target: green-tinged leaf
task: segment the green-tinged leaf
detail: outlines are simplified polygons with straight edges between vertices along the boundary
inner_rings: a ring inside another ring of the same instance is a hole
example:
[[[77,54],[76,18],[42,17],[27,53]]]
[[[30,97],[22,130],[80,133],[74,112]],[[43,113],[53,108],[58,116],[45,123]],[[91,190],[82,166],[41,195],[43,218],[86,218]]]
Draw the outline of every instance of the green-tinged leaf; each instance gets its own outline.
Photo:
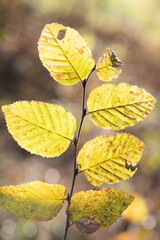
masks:
[[[94,67],[95,63],[92,57],[91,51],[87,44],[77,31],[71,28],[60,25],[56,23],[47,24],[43,30],[40,38],[38,43],[39,55],[41,60],[43,64],[48,70],[53,78],[58,82],[65,85],[73,85],[80,81],[86,79]]]
[[[105,51],[107,52],[103,55],[103,59],[102,57],[100,57],[96,66],[97,74],[100,80],[105,81],[110,81],[117,78],[121,72],[121,70],[116,69],[119,68],[120,64],[123,64],[121,60],[117,57],[113,50],[112,50],[109,48],[108,47]]]
[[[38,221],[47,221],[54,218],[57,215],[61,208],[63,204],[63,202],[66,197],[66,189],[65,187],[61,185],[57,185],[49,184],[37,181],[33,182],[16,186],[5,186],[0,188],[0,206],[6,209],[16,215],[16,216],[31,220]]]
[[[153,96],[143,89],[141,89],[136,86],[132,86],[125,83],[120,83],[119,85],[105,84],[93,90],[90,95],[87,102],[88,107],[91,118],[96,125],[108,129],[113,129],[117,130],[126,128],[126,127],[135,125],[139,121],[143,120],[151,111],[154,107],[156,100]]]
[[[108,183],[110,184],[120,182],[121,180],[125,180],[133,176],[136,171],[136,165],[140,159],[143,153],[144,148],[144,144],[137,138],[132,135],[124,133],[118,133],[113,136],[100,136],[96,138],[85,143],[81,150],[79,152],[77,162],[80,168],[80,171],[84,173],[89,181],[95,186],[99,186],[104,183]]]
[[[74,135],[76,128],[76,120],[74,116],[63,108],[59,106],[46,103],[33,101],[29,102],[25,101],[20,101],[14,103],[10,105],[3,106],[2,109],[5,115],[6,120],[9,132],[11,133],[13,137],[18,143],[21,147],[31,152],[32,153],[40,155],[44,157],[53,157],[58,156],[64,152],[68,147]]]
[[[129,206],[133,199],[133,196],[127,194],[120,190],[110,189],[102,188],[104,189],[98,190],[92,190],[85,192],[79,192],[75,194],[74,195],[71,199],[71,203],[69,207],[67,209],[67,213],[71,221],[74,222],[79,230],[84,233],[92,233],[98,230],[98,228],[104,228],[108,227],[112,224],[120,217],[121,217],[122,212]]]

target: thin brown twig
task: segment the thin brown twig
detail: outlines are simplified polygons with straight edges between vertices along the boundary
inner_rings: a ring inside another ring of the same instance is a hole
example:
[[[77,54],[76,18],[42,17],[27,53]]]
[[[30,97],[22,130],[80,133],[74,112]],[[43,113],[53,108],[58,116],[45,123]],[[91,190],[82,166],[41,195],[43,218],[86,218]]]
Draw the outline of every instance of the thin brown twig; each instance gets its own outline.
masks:
[[[95,69],[96,67],[96,65],[95,65],[88,77],[87,79],[83,80],[82,85],[83,90],[82,105],[82,110],[81,121],[79,127],[77,137],[73,140],[74,148],[74,165],[73,176],[71,188],[70,193],[68,193],[67,200],[68,202],[68,206],[70,206],[70,201],[73,193],[76,177],[77,176],[79,172],[78,173],[77,162],[77,156],[78,144],[80,136],[83,123],[84,118],[86,115],[85,101],[86,95],[86,85],[91,74]],[[69,220],[69,216],[67,214],[66,223],[65,232],[64,236],[64,240],[68,239],[67,238],[68,230],[71,225]]]

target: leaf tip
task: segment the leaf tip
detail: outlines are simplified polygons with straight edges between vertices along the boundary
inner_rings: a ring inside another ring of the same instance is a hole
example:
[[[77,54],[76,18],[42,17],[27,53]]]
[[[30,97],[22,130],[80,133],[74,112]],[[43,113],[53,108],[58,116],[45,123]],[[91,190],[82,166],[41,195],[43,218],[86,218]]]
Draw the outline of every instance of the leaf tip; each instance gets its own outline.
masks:
[[[3,113],[5,114],[8,110],[10,105],[3,105],[1,108]]]

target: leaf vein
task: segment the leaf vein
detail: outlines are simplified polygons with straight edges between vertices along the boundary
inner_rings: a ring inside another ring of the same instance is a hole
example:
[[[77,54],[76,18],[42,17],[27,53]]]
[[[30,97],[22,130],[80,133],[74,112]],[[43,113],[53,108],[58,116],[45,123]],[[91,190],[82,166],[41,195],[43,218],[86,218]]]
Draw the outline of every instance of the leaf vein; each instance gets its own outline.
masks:
[[[50,33],[53,37],[59,47],[68,61],[69,63],[72,67],[80,80],[82,81],[81,77],[80,76],[75,68],[71,62],[68,57],[59,44],[57,40],[52,33],[52,32],[49,27],[48,25],[48,28],[50,32]]]

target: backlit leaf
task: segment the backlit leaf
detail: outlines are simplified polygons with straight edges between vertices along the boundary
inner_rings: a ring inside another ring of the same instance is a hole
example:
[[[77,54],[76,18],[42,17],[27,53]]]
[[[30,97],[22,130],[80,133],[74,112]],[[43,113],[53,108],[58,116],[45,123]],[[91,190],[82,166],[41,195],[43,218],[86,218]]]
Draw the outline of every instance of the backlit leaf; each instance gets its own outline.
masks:
[[[61,208],[63,204],[63,202],[66,197],[66,189],[65,187],[61,185],[57,185],[49,184],[37,181],[33,182],[16,186],[5,186],[0,188],[0,206],[6,209],[16,215],[16,216],[31,220],[38,221],[46,221],[52,219],[57,215]]]
[[[6,120],[9,132],[11,133],[13,137],[18,143],[21,147],[31,152],[32,153],[40,155],[44,157],[53,157],[58,156],[64,152],[68,147],[74,135],[76,128],[76,120],[72,114],[68,112],[63,108],[59,106],[46,103],[33,101],[29,102],[25,101],[20,101],[9,105],[3,106],[2,109],[5,115]]]
[[[84,191],[74,194],[72,198],[71,199],[71,203],[69,207],[67,209],[67,213],[71,221],[74,222],[79,230],[84,233],[92,233],[98,230],[98,228],[106,228],[110,226],[112,224],[120,217],[121,217],[122,212],[129,206],[133,199],[133,196],[127,194],[120,190],[110,189],[102,188],[104,189],[98,190],[92,190],[84,192]]]
[[[81,150],[79,152],[77,162],[80,168],[80,171],[84,173],[89,181],[95,186],[99,186],[104,183],[108,183],[110,184],[120,182],[121,180],[125,180],[133,176],[136,171],[136,166],[142,155],[144,147],[144,144],[137,138],[132,135],[124,133],[118,133],[113,136],[100,136],[96,138],[85,143]]]
[[[40,38],[38,43],[39,55],[41,60],[43,64],[48,70],[53,78],[58,82],[65,85],[73,85],[80,81],[86,79],[92,70],[95,64],[94,59],[93,61],[91,51],[87,44],[77,31],[69,27],[64,26],[56,23],[47,24],[43,30]]]
[[[151,95],[143,89],[141,89],[136,86],[132,86],[125,83],[120,83],[119,85],[105,84],[93,90],[90,95],[87,102],[88,107],[91,118],[96,125],[108,129],[113,129],[117,130],[126,128],[126,127],[135,125],[139,121],[143,120],[151,111],[154,107],[155,102],[156,104],[156,99]]]
[[[105,81],[110,81],[118,77],[121,72],[121,70],[116,69],[119,68],[120,64],[123,64],[121,60],[117,57],[113,50],[112,50],[109,48],[108,47],[105,51],[107,52],[103,55],[103,59],[102,57],[100,57],[96,66],[97,74],[100,80]]]

